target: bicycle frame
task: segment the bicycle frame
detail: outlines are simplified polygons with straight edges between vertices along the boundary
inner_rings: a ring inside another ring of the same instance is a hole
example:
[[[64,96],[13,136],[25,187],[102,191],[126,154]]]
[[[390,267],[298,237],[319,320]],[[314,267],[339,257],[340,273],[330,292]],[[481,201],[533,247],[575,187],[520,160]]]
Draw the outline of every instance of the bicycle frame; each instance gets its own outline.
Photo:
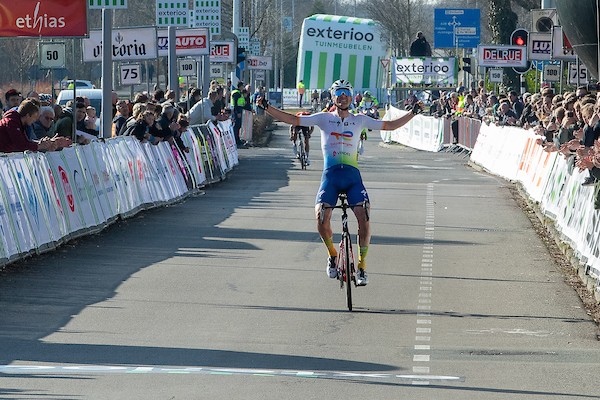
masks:
[[[306,169],[307,165],[307,158],[305,144],[305,136],[303,131],[302,128],[295,128],[296,130],[296,144],[298,151],[299,158],[301,165],[301,169]]]
[[[340,289],[344,289],[344,283],[346,287],[347,306],[349,311],[352,311],[352,294],[351,283],[353,282],[356,287],[354,258],[353,254],[351,236],[348,227],[348,215],[347,210],[352,207],[347,203],[347,195],[344,193],[340,193],[338,197],[340,201],[339,205],[327,207],[323,206],[320,214],[321,222],[322,224],[324,217],[324,209],[342,209],[342,234],[339,251],[337,259],[338,279],[340,282]]]

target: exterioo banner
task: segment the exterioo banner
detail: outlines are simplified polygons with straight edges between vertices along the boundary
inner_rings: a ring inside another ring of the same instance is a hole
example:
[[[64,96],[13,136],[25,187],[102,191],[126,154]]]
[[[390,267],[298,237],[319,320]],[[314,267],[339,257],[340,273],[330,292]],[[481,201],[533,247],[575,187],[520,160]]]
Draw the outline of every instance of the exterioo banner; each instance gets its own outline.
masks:
[[[425,83],[429,84],[434,83],[438,84],[451,85],[455,85],[457,71],[455,58],[396,58],[393,63],[392,83],[398,82],[414,84],[420,84]]]

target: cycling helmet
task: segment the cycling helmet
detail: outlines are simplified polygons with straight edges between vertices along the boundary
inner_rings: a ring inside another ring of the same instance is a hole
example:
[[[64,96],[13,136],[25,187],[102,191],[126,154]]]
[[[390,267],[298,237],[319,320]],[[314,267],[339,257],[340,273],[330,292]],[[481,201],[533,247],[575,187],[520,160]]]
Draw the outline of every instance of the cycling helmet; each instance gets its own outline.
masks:
[[[371,97],[371,92],[369,91],[365,91],[364,93],[364,97]]]
[[[332,85],[330,89],[330,91],[333,95],[336,90],[341,89],[348,89],[351,93],[353,90],[352,84],[349,81],[342,79],[339,80],[336,80]]]

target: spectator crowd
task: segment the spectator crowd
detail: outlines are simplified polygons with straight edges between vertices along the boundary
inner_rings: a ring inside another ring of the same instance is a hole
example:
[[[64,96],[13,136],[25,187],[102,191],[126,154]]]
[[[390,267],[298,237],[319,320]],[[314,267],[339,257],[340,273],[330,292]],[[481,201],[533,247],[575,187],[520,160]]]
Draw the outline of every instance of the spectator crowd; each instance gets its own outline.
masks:
[[[133,136],[140,141],[155,144],[165,141],[177,146],[183,151],[190,152],[181,139],[181,134],[186,131],[189,125],[203,124],[209,121],[216,122],[232,119],[235,137],[238,147],[246,147],[250,145],[240,139],[240,132],[243,110],[255,112],[253,105],[258,96],[264,95],[265,89],[261,87],[252,95],[250,86],[240,81],[232,91],[230,81],[224,86],[212,81],[205,97],[198,88],[190,88],[182,99],[176,99],[174,90],[164,91],[158,88],[153,93],[139,92],[131,99],[121,99],[113,92],[112,123],[110,137]],[[54,151],[70,146],[74,141],[79,144],[87,144],[99,138],[99,115],[86,96],[77,97],[63,105],[53,104],[51,96],[41,96],[35,92],[31,92],[25,97],[15,89],[6,90],[4,107],[0,101],[3,114],[0,123],[0,153],[31,151]]]
[[[454,91],[441,92],[439,98],[432,103],[430,111],[433,116],[450,118],[454,143],[458,143],[458,117],[466,117],[478,119],[487,124],[495,124],[499,126],[517,126],[527,129],[532,129],[539,136],[538,143],[548,152],[560,152],[572,166],[576,166],[581,170],[589,170],[589,177],[581,184],[592,185],[600,180],[600,97],[592,93],[583,85],[572,91],[558,94],[547,85],[542,85],[538,94],[525,93],[521,95],[512,90],[504,94],[498,94],[485,90],[483,81],[480,81],[477,88],[467,90],[461,86]]]

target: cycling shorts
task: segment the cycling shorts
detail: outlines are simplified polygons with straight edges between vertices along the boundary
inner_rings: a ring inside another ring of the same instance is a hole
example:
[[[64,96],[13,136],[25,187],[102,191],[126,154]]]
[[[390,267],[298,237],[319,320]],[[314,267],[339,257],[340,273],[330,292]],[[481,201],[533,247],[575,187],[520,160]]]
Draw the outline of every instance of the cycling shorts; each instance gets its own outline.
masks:
[[[317,194],[315,203],[318,204],[324,203],[333,206],[337,203],[339,193],[345,192],[347,194],[348,202],[352,206],[362,204],[364,201],[369,202],[368,194],[362,180],[359,170],[352,166],[344,164],[337,164],[323,171],[321,183],[319,190]]]

